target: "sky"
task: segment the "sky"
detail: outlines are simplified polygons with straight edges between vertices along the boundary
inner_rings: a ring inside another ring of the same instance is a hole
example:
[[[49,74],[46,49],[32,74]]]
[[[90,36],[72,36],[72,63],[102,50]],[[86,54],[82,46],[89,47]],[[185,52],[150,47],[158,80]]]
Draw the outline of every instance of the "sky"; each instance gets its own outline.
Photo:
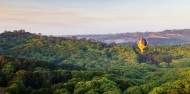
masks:
[[[190,0],[0,0],[0,32],[3,32],[5,30],[12,30],[10,31],[24,29],[29,32],[34,33],[40,33],[46,35],[71,35],[94,34],[106,34],[111,33],[113,34],[118,33],[133,32],[160,31],[168,29],[190,29]]]

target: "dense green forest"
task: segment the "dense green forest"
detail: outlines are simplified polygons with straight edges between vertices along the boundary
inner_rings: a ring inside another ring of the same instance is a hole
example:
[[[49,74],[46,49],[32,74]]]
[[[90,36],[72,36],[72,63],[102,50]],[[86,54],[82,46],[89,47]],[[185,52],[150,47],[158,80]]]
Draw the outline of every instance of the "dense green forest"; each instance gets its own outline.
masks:
[[[136,45],[132,46],[127,46],[117,45],[114,43],[108,44],[90,39],[78,39],[75,37],[64,38],[66,37],[45,36],[38,34],[34,34],[27,32],[24,30],[16,30],[12,32],[6,31],[0,35],[0,92],[4,92],[7,94],[190,94],[190,46],[150,46],[146,48],[144,54],[140,54],[140,52]]]

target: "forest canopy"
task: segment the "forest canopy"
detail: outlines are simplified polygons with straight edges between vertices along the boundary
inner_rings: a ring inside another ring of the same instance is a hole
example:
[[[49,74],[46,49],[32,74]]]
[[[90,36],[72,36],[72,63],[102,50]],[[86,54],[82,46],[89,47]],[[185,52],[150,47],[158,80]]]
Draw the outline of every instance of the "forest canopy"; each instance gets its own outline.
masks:
[[[0,34],[0,92],[3,91],[8,94],[82,94],[149,94],[190,94],[190,48],[188,45],[182,46],[174,45],[176,46],[150,46],[146,48],[144,54],[141,54],[136,45],[132,46],[124,46],[113,43],[108,44],[92,39],[88,39],[82,38],[78,40],[76,36],[70,37],[45,36],[40,34],[34,34],[27,32],[24,30],[15,30],[14,32],[6,31]]]

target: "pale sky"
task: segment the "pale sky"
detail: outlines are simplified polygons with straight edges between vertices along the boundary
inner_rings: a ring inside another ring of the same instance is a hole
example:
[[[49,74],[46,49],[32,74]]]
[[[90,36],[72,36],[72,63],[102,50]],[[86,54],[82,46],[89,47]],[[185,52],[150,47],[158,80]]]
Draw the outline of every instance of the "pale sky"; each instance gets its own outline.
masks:
[[[5,30],[15,30],[24,29],[29,32],[36,33],[41,33],[45,35],[64,35],[87,34],[100,34],[115,33],[134,32],[157,31],[161,31],[167,29],[190,29],[190,0],[0,0],[0,32],[3,32]]]

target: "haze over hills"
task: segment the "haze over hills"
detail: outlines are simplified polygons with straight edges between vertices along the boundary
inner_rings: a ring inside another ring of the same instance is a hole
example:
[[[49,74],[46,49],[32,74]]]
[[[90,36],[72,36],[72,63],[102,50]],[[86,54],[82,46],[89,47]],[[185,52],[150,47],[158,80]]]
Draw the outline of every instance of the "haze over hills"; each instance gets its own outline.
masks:
[[[190,0],[55,0],[0,0],[0,75],[0,94],[190,94],[190,16]],[[142,37],[147,39],[149,43],[144,40],[137,42]]]
[[[93,39],[104,42],[109,43],[116,42],[114,43],[125,45],[132,45],[136,44],[136,41],[141,37],[145,38],[149,41],[149,45],[180,45],[189,44],[190,42],[190,29],[183,29],[177,30],[173,29],[175,30],[166,30],[159,32],[143,32],[127,33],[110,34],[100,35],[77,35],[77,38],[82,38]]]

